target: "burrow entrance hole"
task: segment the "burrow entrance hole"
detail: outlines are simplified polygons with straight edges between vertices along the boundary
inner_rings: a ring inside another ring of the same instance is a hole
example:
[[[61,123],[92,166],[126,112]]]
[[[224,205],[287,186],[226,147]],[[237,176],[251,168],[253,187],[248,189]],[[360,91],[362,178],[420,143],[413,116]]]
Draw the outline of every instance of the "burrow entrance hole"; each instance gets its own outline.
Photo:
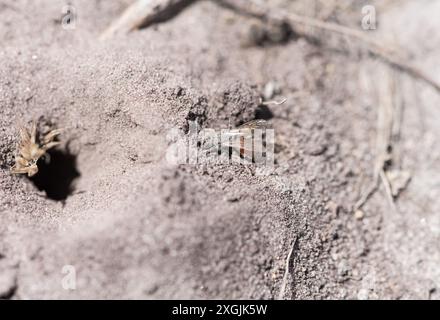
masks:
[[[80,173],[77,167],[77,155],[72,154],[69,150],[52,149],[48,151],[46,156],[38,160],[37,166],[38,164],[39,171],[35,176],[30,179],[40,191],[44,191],[49,199],[60,201],[64,201],[73,193],[74,189],[73,181],[80,177]]]

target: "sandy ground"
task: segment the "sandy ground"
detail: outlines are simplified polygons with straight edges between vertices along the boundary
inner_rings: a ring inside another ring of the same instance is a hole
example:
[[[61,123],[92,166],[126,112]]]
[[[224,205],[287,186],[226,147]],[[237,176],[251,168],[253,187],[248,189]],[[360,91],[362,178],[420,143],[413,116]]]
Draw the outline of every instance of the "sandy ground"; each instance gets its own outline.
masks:
[[[387,299],[436,299],[440,297],[440,147],[440,94],[426,84],[369,56],[361,45],[314,30],[309,30],[318,41],[293,36],[281,43],[248,44],[256,22],[207,1],[195,4],[168,22],[99,43],[98,36],[131,1],[72,0],[77,14],[75,29],[67,30],[61,27],[63,1],[0,0],[0,298],[13,299],[91,298],[134,299],[184,298]],[[221,129],[257,118],[267,119],[276,136],[275,172],[266,176],[257,174],[254,165],[174,165],[166,160],[170,132],[187,133],[189,120],[198,119],[204,128]],[[440,18],[440,1],[389,1],[377,3],[379,29],[368,32],[385,43],[399,46],[407,57],[440,82]],[[392,205],[382,182],[360,211],[353,213],[354,205],[373,183],[379,120],[386,109],[390,91],[395,112],[392,141],[393,171],[410,173],[411,179]],[[61,145],[50,153],[50,162],[41,161],[39,174],[33,179],[10,174],[18,137],[18,125],[38,118],[41,131],[62,127]],[[269,4],[359,28],[362,4],[324,6],[322,1],[274,1]],[[264,107],[258,104],[267,83],[277,83],[274,99],[287,98],[286,104]],[[284,293],[280,296],[287,257],[294,242]]]

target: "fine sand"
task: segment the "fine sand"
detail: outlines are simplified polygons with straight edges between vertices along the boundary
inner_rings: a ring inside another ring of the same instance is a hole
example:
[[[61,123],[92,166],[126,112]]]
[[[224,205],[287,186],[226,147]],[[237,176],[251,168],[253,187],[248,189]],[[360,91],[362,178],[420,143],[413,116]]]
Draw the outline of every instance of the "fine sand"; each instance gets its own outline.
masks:
[[[13,299],[133,298],[138,299],[180,298],[223,299],[357,299],[440,298],[440,93],[425,83],[369,55],[364,45],[343,37],[308,28],[288,30],[283,26],[266,25],[206,1],[195,3],[169,21],[101,42],[98,35],[133,1],[73,0],[76,16],[73,29],[62,28],[64,0],[0,0],[0,298]],[[275,133],[275,171],[262,176],[252,164],[174,164],[167,160],[171,134],[187,135],[190,120],[197,119],[203,128],[226,129],[257,118],[266,119]],[[364,32],[387,45],[401,47],[401,54],[440,82],[440,1],[377,1],[378,29]],[[61,144],[39,162],[40,172],[33,178],[10,174],[19,137],[18,126],[38,119],[40,133],[62,127]],[[345,7],[325,1],[276,1],[261,2],[275,9],[281,8],[360,29],[362,1],[344,1]],[[385,167],[388,179],[379,179],[377,187],[359,211],[354,210],[356,203],[370,190],[376,178],[375,167],[387,146],[382,143],[385,138],[393,149]],[[261,31],[284,36],[255,42],[255,34]],[[260,98],[287,101],[283,104],[261,105]]]

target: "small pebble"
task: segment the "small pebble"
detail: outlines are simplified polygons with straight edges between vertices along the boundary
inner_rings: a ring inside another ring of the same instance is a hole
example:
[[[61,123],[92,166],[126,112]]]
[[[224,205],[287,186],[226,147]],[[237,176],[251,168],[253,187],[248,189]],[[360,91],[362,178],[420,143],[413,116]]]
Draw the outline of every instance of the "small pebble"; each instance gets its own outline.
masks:
[[[362,210],[359,209],[355,211],[354,215],[357,220],[361,220],[363,219],[365,214],[364,213]]]

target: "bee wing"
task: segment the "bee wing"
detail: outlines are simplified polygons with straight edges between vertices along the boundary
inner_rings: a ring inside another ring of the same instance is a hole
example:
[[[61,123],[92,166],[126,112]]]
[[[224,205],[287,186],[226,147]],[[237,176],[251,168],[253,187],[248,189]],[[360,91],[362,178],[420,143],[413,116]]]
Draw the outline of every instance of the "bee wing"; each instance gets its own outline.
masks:
[[[268,125],[266,120],[260,119],[256,119],[243,124],[237,128],[240,129],[263,129],[267,128]]]

